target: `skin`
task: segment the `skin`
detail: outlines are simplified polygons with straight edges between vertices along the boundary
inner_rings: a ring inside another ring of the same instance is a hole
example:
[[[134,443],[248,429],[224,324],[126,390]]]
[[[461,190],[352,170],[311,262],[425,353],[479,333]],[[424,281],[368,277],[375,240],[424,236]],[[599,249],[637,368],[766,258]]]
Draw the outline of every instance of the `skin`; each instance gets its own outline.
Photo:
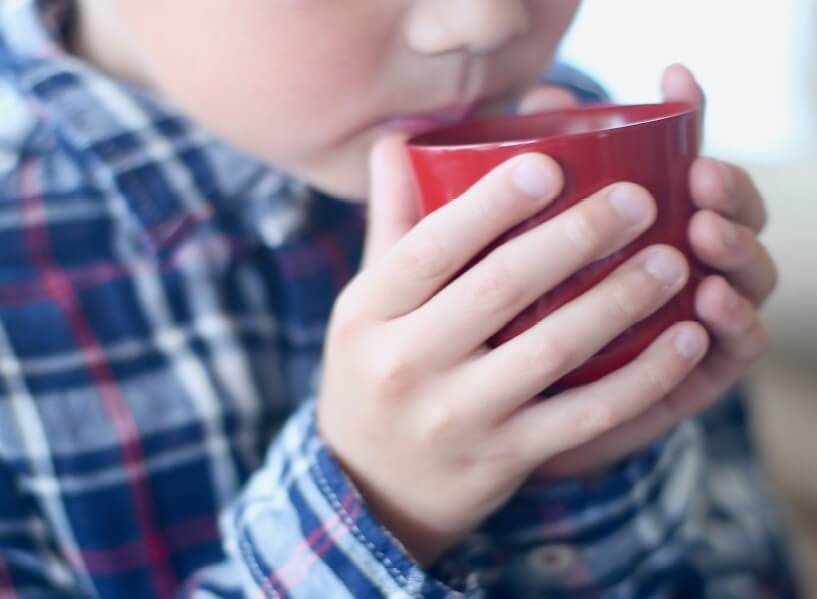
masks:
[[[554,109],[576,101],[562,89],[534,88],[579,4],[565,0],[254,0],[227,3],[222,0],[82,0],[75,51],[113,73],[156,89],[204,126],[261,160],[299,175],[313,185],[340,197],[370,199],[364,267],[336,301],[325,348],[323,383],[318,408],[318,429],[379,518],[420,562],[429,564],[509,499],[530,476],[559,477],[588,475],[610,465],[714,402],[743,375],[768,344],[757,310],[775,286],[775,266],[757,237],[765,222],[764,204],[747,173],[709,157],[697,160],[690,173],[691,192],[699,210],[690,223],[689,238],[699,258],[723,274],[706,278],[697,291],[698,322],[679,323],[668,330],[635,361],[595,383],[537,403],[530,399],[639,319],[656,310],[682,287],[689,271],[683,257],[671,247],[649,247],[592,290],[510,342],[490,351],[484,342],[531,300],[586,264],[635,238],[653,222],[656,202],[644,189],[625,182],[609,187],[552,220],[501,247],[454,279],[488,241],[545,206],[561,189],[562,175],[554,161],[543,155],[520,155],[497,168],[456,201],[420,221],[401,136],[386,124],[391,120],[485,96],[478,114],[497,112],[518,101],[524,110]],[[678,65],[669,68],[661,81],[665,99],[703,103],[703,95],[690,72]],[[575,250],[546,252],[554,260],[541,264],[542,247]]]
[[[494,111],[513,102],[541,76],[576,9],[577,1],[512,0],[504,7],[494,0],[478,0],[478,10],[471,10],[472,0],[355,0],[339,2],[328,0],[249,0],[238,2],[219,0],[117,0],[83,0],[78,50],[109,69],[158,89],[178,103],[186,113],[232,143],[339,196],[365,198],[368,186],[366,162],[372,143],[386,132],[385,121],[392,117],[425,112],[479,97],[497,98],[485,110]]]

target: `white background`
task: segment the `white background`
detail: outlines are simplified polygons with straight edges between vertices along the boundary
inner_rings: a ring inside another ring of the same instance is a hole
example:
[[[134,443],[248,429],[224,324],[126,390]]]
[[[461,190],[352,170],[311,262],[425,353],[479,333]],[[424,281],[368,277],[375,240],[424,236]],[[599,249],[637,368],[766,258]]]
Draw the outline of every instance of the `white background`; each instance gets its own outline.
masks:
[[[817,155],[817,104],[817,0],[584,0],[580,13],[563,46],[564,59],[582,68],[598,80],[622,103],[658,100],[658,82],[663,68],[674,62],[681,62],[692,68],[708,94],[706,151],[720,157],[755,163],[785,162],[804,155]]]

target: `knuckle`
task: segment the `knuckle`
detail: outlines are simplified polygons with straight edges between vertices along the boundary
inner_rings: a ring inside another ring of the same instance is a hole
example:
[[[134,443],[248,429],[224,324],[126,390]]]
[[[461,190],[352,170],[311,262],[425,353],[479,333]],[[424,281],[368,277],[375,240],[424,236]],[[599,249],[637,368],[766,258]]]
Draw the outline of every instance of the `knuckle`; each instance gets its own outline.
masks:
[[[480,307],[480,311],[492,311],[514,306],[520,301],[524,291],[523,287],[506,260],[502,256],[502,250],[497,250],[490,259],[485,261],[482,271],[479,276],[472,294],[472,298]]]
[[[400,351],[392,349],[373,352],[368,362],[370,375],[376,388],[379,388],[379,395],[388,396],[400,396],[408,390],[413,380],[416,369],[412,359]]]
[[[420,427],[420,437],[422,441],[434,446],[441,445],[445,440],[450,438],[455,435],[459,425],[459,420],[454,410],[448,402],[441,401],[435,404],[433,408],[427,411]]]
[[[422,225],[416,227],[413,235],[407,238],[402,250],[402,259],[404,272],[410,277],[422,280],[436,279],[447,273],[450,267],[450,258],[438,236],[433,230],[433,226],[429,217]]]
[[[531,343],[527,344],[521,362],[521,366],[525,371],[540,372],[552,379],[571,369],[575,361],[575,351],[571,350],[569,345],[559,340],[552,334],[534,336]]]
[[[587,409],[577,424],[581,428],[582,436],[586,439],[591,439],[597,437],[614,428],[619,423],[618,411],[612,406],[608,404],[597,403],[597,404]]]
[[[354,281],[342,290],[338,297],[332,310],[331,324],[334,336],[346,339],[356,336],[358,331],[365,321],[367,317],[367,311],[366,304],[359,296],[358,287]]]
[[[492,439],[487,440],[480,450],[480,458],[487,463],[496,466],[503,467],[515,467],[525,461],[526,456],[531,453],[530,444],[524,435],[514,434],[517,431],[506,431],[501,432]]]
[[[601,234],[589,213],[586,207],[572,212],[565,222],[565,234],[569,242],[573,247],[577,251],[583,256],[590,257],[596,256],[601,250],[603,246],[603,239]]]
[[[502,191],[498,192],[494,190],[485,190],[481,193],[477,193],[476,198],[472,199],[471,204],[474,208],[474,216],[476,224],[480,229],[493,230],[496,228],[496,224],[507,220],[507,213],[518,211],[518,207],[517,196],[513,193]]]
[[[678,375],[677,368],[672,368],[672,363],[668,362],[663,364],[652,362],[648,362],[644,368],[644,379],[648,396],[649,395],[656,398],[661,398],[668,395],[674,389]]]
[[[616,321],[630,322],[637,321],[647,315],[649,293],[645,293],[645,289],[651,289],[651,284],[647,281],[645,285],[635,285],[632,278],[618,277],[610,282],[611,288],[610,294],[612,301],[606,303],[610,312],[610,317]]]

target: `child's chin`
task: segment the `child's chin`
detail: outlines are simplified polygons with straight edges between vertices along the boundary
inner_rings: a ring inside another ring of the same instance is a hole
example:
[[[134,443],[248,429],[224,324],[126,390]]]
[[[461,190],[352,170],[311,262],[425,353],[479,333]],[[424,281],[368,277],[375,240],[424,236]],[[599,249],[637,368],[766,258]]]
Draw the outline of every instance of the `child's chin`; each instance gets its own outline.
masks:
[[[327,173],[322,176],[307,176],[303,177],[307,184],[325,194],[344,201],[359,203],[367,201],[369,193],[368,188],[368,182],[365,171],[357,177],[339,173]],[[357,171],[359,169],[348,169]]]
[[[365,142],[347,146],[335,152],[313,153],[311,160],[287,160],[287,156],[280,160],[268,155],[263,161],[299,180],[311,187],[329,196],[351,202],[365,202],[369,194],[369,175],[368,156],[372,145]]]
[[[345,201],[356,202],[365,202],[368,198],[369,192],[368,169],[368,161],[365,157],[361,160],[356,159],[340,161],[330,168],[304,173],[303,180],[316,189],[328,195]]]
[[[343,201],[353,203],[364,203],[368,201],[368,195],[367,190],[363,189],[364,190],[357,189],[353,190],[335,189],[334,190],[323,188],[317,185],[313,186],[323,193]]]

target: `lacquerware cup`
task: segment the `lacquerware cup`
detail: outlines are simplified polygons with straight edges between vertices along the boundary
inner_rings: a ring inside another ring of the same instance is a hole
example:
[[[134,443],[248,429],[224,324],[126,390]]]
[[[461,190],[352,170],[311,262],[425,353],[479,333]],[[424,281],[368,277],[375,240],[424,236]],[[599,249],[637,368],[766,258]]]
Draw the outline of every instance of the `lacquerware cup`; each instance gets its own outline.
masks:
[[[582,385],[598,379],[632,360],[669,326],[680,321],[694,319],[694,289],[705,273],[703,268],[693,257],[686,233],[693,210],[689,189],[689,170],[699,151],[700,113],[693,105],[680,103],[634,105],[603,105],[530,115],[497,118],[452,126],[415,136],[407,144],[424,215],[457,198],[492,169],[517,154],[539,152],[554,158],[564,170],[565,184],[562,193],[546,209],[494,240],[476,260],[502,243],[560,213],[613,182],[630,181],[646,187],[657,200],[657,220],[648,231],[617,253],[591,264],[534,302],[490,339],[489,344],[496,347],[519,334],[592,287],[638,251],[655,244],[669,244],[679,249],[688,259],[693,273],[687,286],[656,313],[622,333],[588,361],[561,379],[550,391]],[[543,254],[543,262],[554,258]]]

